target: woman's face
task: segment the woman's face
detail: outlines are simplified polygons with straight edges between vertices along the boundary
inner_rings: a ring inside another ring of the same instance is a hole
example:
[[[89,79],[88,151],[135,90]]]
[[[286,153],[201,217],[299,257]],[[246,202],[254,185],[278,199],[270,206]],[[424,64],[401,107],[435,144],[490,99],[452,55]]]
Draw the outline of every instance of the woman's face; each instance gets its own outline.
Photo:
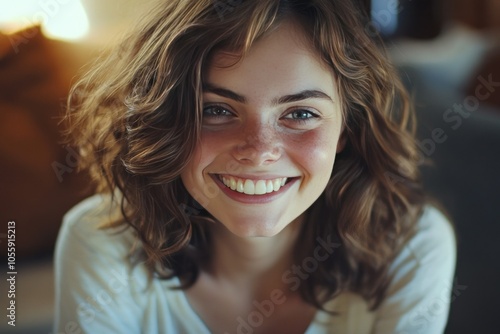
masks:
[[[220,52],[214,55],[206,71],[203,96],[204,111],[201,139],[195,150],[193,158],[180,176],[188,192],[222,224],[230,231],[239,237],[274,236],[309,208],[324,190],[331,175],[336,153],[344,145],[339,143],[342,122],[340,102],[331,69],[321,62],[294,25],[286,23],[270,35],[258,41],[242,61],[233,66],[235,59],[231,54]]]

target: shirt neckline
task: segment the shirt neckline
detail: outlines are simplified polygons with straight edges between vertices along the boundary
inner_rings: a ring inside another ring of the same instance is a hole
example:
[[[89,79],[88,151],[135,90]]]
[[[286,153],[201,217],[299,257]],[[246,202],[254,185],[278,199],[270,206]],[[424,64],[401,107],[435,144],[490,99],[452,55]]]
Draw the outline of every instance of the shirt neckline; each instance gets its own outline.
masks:
[[[210,329],[200,316],[192,307],[185,293],[182,289],[176,291],[179,295],[183,307],[190,315],[189,319],[195,321],[197,327],[203,328],[207,334],[211,333]],[[304,334],[312,334],[311,330],[312,331],[322,311],[317,309],[311,321],[308,326],[304,332]],[[177,286],[180,286],[180,279],[176,276],[172,278]]]

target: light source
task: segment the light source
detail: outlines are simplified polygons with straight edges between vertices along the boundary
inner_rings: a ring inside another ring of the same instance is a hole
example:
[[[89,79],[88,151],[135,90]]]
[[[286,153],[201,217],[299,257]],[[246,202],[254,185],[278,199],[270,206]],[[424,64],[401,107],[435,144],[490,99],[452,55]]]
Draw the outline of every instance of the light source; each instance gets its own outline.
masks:
[[[42,31],[46,36],[54,39],[71,40],[76,40],[85,37],[89,30],[89,22],[84,8],[79,0],[26,0],[20,1],[0,0],[0,31],[4,33],[12,33],[36,25],[41,25]]]

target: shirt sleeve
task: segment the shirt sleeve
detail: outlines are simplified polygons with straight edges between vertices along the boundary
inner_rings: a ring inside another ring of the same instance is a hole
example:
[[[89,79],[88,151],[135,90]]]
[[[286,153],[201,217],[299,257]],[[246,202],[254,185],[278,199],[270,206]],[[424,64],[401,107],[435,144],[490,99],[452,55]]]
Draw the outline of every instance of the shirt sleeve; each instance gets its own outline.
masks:
[[[373,330],[373,334],[385,334],[389,333],[406,334],[416,334],[420,333],[431,334],[443,333],[447,321],[452,293],[453,277],[455,269],[456,255],[456,243],[453,228],[443,214],[433,207],[427,207],[418,223],[416,234],[411,238],[392,264],[390,269],[393,279],[388,289],[387,297],[376,311],[375,325]]]
[[[98,227],[102,220],[103,214],[109,211],[109,204],[107,210],[96,210],[107,200],[101,196],[94,196],[81,203],[68,212],[64,218],[57,242],[55,254],[55,280],[56,304],[54,328],[56,333],[140,333],[141,306],[135,301],[133,291],[137,283],[131,274],[132,269],[126,260],[133,241],[132,233],[118,233],[109,229],[103,230]]]

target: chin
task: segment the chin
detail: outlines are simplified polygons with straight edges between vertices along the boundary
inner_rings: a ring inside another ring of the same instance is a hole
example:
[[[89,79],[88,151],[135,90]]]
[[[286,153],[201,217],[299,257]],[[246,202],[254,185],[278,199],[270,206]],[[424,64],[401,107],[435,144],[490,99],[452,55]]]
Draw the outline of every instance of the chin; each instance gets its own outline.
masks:
[[[220,222],[228,231],[237,236],[242,238],[263,237],[271,237],[275,236],[281,232],[287,225],[279,224],[275,221],[271,221],[267,222],[263,221],[256,223],[256,218],[251,219],[247,220],[239,218],[241,219],[232,220],[230,223]]]

